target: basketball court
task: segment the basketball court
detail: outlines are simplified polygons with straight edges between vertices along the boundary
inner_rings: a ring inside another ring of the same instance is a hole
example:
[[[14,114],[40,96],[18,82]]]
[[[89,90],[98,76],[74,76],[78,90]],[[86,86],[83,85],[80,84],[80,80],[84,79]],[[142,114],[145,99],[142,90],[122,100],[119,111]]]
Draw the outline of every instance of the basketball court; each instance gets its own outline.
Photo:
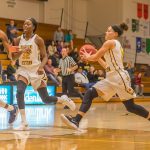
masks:
[[[0,150],[88,150],[126,150],[150,150],[150,122],[140,117],[133,114],[128,113],[120,102],[110,102],[108,103],[94,103],[90,110],[82,121],[80,125],[80,129],[77,131],[68,128],[64,125],[60,119],[60,113],[70,113],[70,110],[63,110],[63,108],[60,104],[55,107],[54,105],[47,106],[43,105],[31,106],[27,106],[26,113],[27,111],[27,116],[30,127],[31,127],[29,131],[16,131],[11,129],[7,124],[8,115],[4,109],[0,108],[0,121]],[[137,102],[144,106],[149,110],[150,102]],[[20,115],[15,123],[14,127],[18,127],[20,120]]]

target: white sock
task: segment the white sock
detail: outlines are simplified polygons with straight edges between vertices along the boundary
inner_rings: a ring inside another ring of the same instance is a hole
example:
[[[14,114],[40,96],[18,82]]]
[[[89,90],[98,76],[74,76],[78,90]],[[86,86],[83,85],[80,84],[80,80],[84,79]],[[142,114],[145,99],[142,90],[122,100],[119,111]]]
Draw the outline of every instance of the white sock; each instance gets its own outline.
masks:
[[[19,110],[20,112],[21,118],[22,122],[21,120],[22,124],[27,124],[26,113],[25,114],[25,109],[21,109]]]

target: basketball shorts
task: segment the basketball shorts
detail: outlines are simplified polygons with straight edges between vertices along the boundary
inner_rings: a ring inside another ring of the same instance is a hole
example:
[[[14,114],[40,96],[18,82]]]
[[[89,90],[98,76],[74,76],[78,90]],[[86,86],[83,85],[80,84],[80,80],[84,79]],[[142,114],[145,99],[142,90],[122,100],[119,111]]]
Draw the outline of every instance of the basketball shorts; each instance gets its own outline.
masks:
[[[40,87],[40,86],[43,81],[46,85],[47,83],[47,77],[45,71],[42,75],[38,75],[37,71],[38,69],[37,65],[36,67],[28,67],[30,68],[22,67],[23,66],[19,67],[16,73],[17,78],[19,75],[20,75],[26,78],[28,82],[28,84],[31,84],[35,91],[36,90]]]
[[[134,91],[131,87],[131,83],[129,75],[127,71],[123,70],[118,70],[120,71],[113,71],[109,72],[106,74],[106,78],[96,83],[93,87],[95,87],[99,95],[100,96],[101,96],[103,100],[108,101],[115,95],[117,94],[122,101],[132,99],[130,98],[135,98],[136,96],[135,92]]]

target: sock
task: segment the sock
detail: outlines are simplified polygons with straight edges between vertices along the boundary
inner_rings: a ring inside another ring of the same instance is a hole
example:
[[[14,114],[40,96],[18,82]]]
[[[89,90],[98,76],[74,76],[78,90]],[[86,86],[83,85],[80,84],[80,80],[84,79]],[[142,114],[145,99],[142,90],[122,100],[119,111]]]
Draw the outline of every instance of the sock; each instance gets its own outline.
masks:
[[[26,116],[25,109],[21,109],[19,110],[20,112],[21,118],[22,122],[21,120],[22,124],[28,124],[26,118]]]
[[[79,123],[82,118],[82,115],[78,114],[74,117],[75,121],[77,121]]]

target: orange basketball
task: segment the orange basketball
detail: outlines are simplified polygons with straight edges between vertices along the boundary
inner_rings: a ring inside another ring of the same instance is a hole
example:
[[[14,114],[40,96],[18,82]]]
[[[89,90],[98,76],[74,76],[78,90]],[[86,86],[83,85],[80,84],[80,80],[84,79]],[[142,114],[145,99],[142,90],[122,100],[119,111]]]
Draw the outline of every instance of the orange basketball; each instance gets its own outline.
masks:
[[[89,44],[86,44],[82,46],[79,51],[80,56],[82,56],[84,51],[86,51],[86,52],[91,54],[91,55],[96,53],[97,51],[94,46]]]

